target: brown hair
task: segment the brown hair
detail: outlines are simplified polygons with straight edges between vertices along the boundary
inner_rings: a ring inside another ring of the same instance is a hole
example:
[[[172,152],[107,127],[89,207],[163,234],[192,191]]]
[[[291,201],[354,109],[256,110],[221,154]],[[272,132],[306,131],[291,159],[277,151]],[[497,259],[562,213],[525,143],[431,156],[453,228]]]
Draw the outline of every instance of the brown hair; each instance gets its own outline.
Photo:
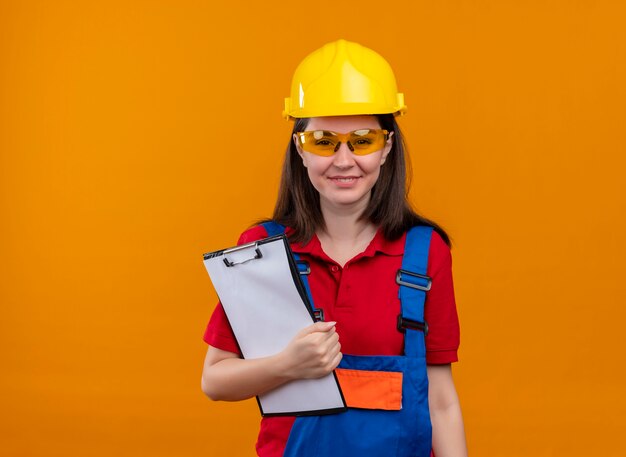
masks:
[[[361,217],[381,227],[385,237],[391,240],[398,238],[411,227],[418,225],[432,226],[450,247],[450,239],[446,233],[439,225],[415,212],[408,201],[408,193],[410,186],[410,158],[405,153],[406,148],[401,131],[392,114],[376,115],[382,129],[394,132],[392,148],[381,169],[379,177],[373,188],[369,204]],[[292,228],[294,232],[290,238],[292,242],[309,242],[317,229],[324,229],[325,223],[321,210],[319,193],[313,186],[292,139],[290,139],[283,165],[280,186],[272,220]],[[293,133],[304,131],[308,124],[309,119],[295,119]]]

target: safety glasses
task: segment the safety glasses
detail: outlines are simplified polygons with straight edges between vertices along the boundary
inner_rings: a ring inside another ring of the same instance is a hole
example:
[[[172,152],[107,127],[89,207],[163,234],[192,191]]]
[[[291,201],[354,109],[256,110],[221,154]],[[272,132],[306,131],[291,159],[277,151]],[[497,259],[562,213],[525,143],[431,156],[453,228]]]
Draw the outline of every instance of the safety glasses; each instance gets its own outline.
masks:
[[[382,129],[360,129],[345,134],[329,131],[322,130],[299,132],[296,134],[301,147],[305,151],[321,156],[332,156],[339,148],[342,143],[347,144],[348,148],[356,155],[366,155],[381,150],[389,137],[389,131]]]

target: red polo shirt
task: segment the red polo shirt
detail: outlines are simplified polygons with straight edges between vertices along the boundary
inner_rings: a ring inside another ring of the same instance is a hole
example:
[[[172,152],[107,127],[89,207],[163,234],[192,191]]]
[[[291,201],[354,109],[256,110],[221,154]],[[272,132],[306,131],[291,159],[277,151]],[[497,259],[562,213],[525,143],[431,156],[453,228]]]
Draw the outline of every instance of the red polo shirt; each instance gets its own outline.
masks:
[[[395,276],[401,265],[406,235],[396,240],[387,240],[379,230],[366,249],[345,264],[343,268],[324,253],[319,240],[315,235],[307,245],[291,244],[292,249],[311,265],[311,273],[308,278],[315,307],[323,309],[325,321],[335,321],[343,353],[357,355],[403,355],[403,335],[396,327],[400,304]],[[432,279],[432,286],[425,301],[425,318],[430,328],[426,338],[427,364],[445,364],[457,361],[457,351],[459,344],[459,326],[454,295],[451,265],[451,257],[449,248],[437,233],[433,231],[429,254],[427,273]],[[282,456],[294,417],[273,417],[262,419],[257,446],[258,455],[265,457]],[[222,307],[219,303],[210,320],[204,336],[204,341],[214,347],[239,354],[234,336]],[[267,233],[262,226],[256,226],[243,233],[237,244],[244,244],[266,237]]]

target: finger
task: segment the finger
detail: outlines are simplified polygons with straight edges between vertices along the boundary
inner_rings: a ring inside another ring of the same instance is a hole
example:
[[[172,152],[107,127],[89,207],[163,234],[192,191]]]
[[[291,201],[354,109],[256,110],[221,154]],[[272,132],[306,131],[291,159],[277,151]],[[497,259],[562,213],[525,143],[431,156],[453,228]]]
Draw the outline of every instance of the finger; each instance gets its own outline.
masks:
[[[323,353],[327,355],[331,359],[341,350],[341,346],[339,342],[337,340],[333,341],[329,341],[325,342],[323,349]]]
[[[339,336],[337,332],[335,331],[330,331],[332,332],[328,332],[325,336],[325,341],[331,344],[333,344],[339,341]]]
[[[340,346],[339,345],[331,347],[327,353],[328,360],[332,362],[340,352]]]
[[[314,336],[317,345],[325,351],[329,349],[338,342],[339,338],[337,332],[329,332],[327,333],[319,333]]]
[[[335,331],[335,327],[336,323],[335,321],[330,321],[326,322],[322,321],[319,321],[312,325],[317,329],[314,331],[325,332]]]
[[[300,335],[305,335],[318,332],[322,333],[327,332],[334,329],[336,322],[333,321],[329,322],[322,322],[320,321],[306,327],[300,331]]]
[[[328,329],[326,329],[327,325],[319,325],[322,324],[329,324],[325,322],[318,322],[313,324],[312,324],[300,330],[297,335],[301,337],[314,333],[319,332],[324,332]]]
[[[333,351],[336,351],[337,353],[341,351],[341,345],[338,341],[337,343],[334,347],[333,345]]]
[[[339,364],[340,363],[343,356],[341,352],[339,352],[335,357],[332,362],[331,366],[331,370],[334,370]]]

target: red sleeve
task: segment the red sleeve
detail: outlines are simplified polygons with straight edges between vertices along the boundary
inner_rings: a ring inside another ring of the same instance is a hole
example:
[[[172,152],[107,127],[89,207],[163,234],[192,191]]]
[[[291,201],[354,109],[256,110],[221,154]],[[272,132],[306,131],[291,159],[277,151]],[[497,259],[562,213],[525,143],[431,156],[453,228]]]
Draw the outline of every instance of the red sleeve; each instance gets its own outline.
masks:
[[[459,359],[457,353],[460,340],[460,331],[453,286],[452,269],[452,260],[449,247],[437,233],[433,232],[429,253],[428,275],[432,278],[431,290],[427,294],[425,305],[425,319],[429,327],[429,331],[426,337],[427,364],[445,364],[455,362]]]
[[[207,326],[203,339],[209,345],[222,350],[240,354],[240,352],[233,332],[221,303],[218,302]],[[261,226],[255,226],[245,231],[239,238],[237,245],[243,244],[259,240],[268,236],[266,230]]]

